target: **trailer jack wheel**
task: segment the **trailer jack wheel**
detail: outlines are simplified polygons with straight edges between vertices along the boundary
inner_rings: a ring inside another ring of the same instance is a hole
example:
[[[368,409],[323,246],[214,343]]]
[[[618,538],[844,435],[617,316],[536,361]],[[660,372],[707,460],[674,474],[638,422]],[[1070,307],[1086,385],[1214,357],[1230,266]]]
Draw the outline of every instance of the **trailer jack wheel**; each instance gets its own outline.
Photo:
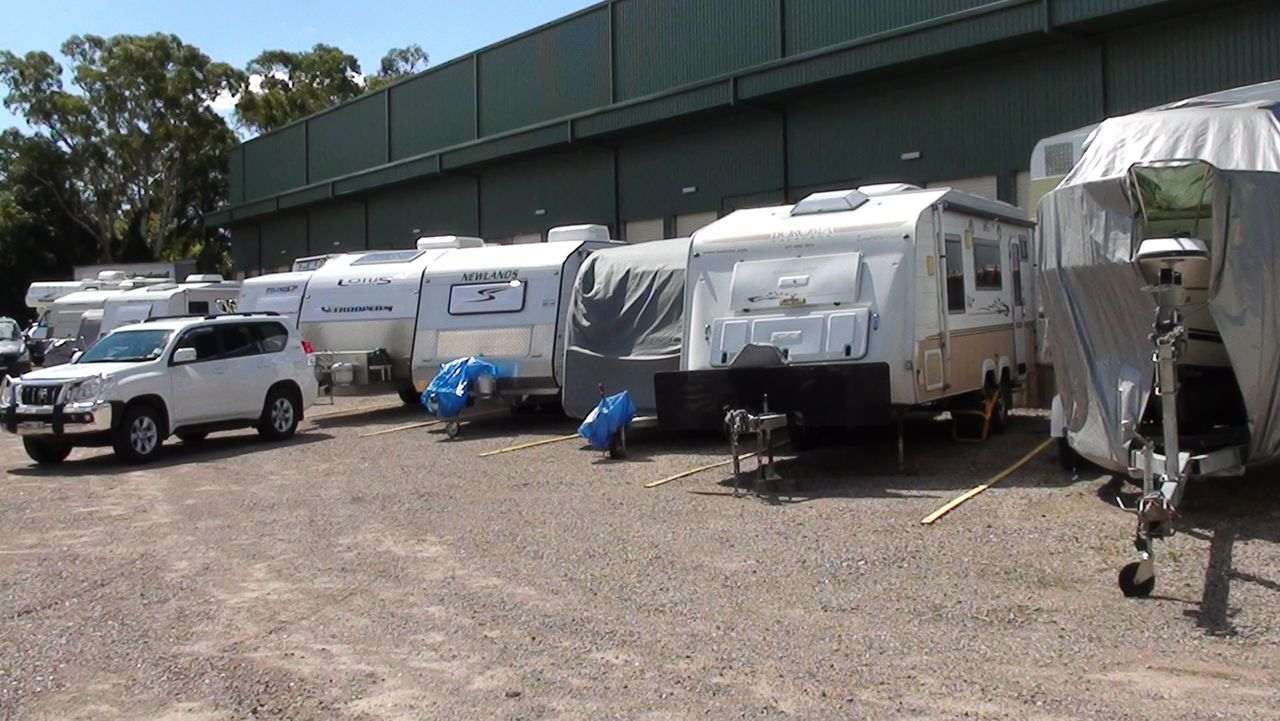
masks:
[[[1125,596],[1131,598],[1146,598],[1150,596],[1155,586],[1155,575],[1154,566],[1150,558],[1126,564],[1120,571],[1118,580],[1120,588]]]
[[[621,431],[612,435],[607,452],[610,459],[615,460],[621,460],[627,457],[626,443]]]
[[[451,440],[456,439],[460,433],[460,423],[455,420],[446,423],[445,430],[446,436]]]

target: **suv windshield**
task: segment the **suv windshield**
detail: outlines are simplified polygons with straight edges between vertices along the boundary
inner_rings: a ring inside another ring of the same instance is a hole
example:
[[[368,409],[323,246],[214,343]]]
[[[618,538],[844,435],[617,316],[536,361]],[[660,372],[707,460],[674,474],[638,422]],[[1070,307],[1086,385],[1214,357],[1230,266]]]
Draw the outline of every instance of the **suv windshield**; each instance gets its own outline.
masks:
[[[21,335],[20,327],[14,322],[8,319],[0,319],[0,341],[15,341],[19,339]]]
[[[137,330],[110,334],[99,341],[81,356],[78,363],[137,362],[150,361],[161,357],[172,331],[164,330]]]

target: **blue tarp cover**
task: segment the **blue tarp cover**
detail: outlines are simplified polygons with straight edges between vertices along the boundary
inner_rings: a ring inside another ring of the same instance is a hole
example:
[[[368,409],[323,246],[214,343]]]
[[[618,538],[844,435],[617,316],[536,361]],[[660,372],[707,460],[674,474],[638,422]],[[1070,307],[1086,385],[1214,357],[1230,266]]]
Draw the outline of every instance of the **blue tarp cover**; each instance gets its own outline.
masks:
[[[445,364],[423,393],[421,399],[422,404],[427,411],[441,418],[455,418],[466,408],[470,386],[479,378],[487,375],[497,378],[497,368],[492,364],[479,358],[465,357]]]
[[[608,450],[612,436],[634,419],[636,412],[635,406],[628,391],[622,392],[602,399],[598,405],[587,417],[578,430],[578,434],[588,441],[596,450]]]

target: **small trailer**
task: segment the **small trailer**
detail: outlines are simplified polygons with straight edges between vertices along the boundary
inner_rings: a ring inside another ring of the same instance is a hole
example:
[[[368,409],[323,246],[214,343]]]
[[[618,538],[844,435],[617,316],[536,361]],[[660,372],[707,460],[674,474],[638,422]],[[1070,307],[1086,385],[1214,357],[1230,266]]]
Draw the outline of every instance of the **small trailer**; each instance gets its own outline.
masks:
[[[99,337],[123,325],[140,322],[150,318],[166,316],[222,314],[235,311],[240,292],[240,283],[232,281],[226,281],[219,275],[191,275],[180,283],[164,283],[136,289],[110,296],[104,303],[102,321],[99,331]]]
[[[466,357],[479,357],[496,366],[499,375],[489,396],[507,403],[558,401],[563,379],[562,360],[569,302],[580,265],[593,251],[615,245],[606,227],[590,225],[552,228],[545,243],[465,249],[444,255],[429,265],[423,277],[413,355],[413,382],[417,393],[423,392],[446,362]]]
[[[1005,425],[1014,387],[1022,381],[1031,360],[1029,305],[1031,222],[1014,206],[946,188],[924,190],[903,183],[813,194],[794,205],[738,211],[694,234],[688,263],[681,370],[654,376],[659,423],[677,429],[763,428],[782,418],[796,438],[809,428],[851,428],[889,425],[915,407],[950,409],[976,421],[966,435],[982,436]]]
[[[333,256],[309,273],[285,273],[254,279],[250,296],[262,291],[259,299],[286,306],[292,298],[301,298],[296,314],[302,337],[314,346],[318,369],[330,369],[335,385],[365,385],[382,382],[394,383],[406,405],[418,403],[418,393],[413,386],[415,377],[411,369],[416,323],[419,317],[424,273],[438,260],[461,249],[482,249],[483,239],[447,236],[420,239],[414,249],[363,252]],[[252,310],[274,310],[287,313],[284,308],[270,308],[255,300]]]
[[[685,276],[691,240],[687,238],[642,243],[600,250],[586,259],[578,273],[569,310],[563,374],[562,405],[568,415],[583,419],[597,407],[602,394],[629,391],[639,419],[652,418],[656,413],[653,378],[658,372],[679,371],[684,322]]]

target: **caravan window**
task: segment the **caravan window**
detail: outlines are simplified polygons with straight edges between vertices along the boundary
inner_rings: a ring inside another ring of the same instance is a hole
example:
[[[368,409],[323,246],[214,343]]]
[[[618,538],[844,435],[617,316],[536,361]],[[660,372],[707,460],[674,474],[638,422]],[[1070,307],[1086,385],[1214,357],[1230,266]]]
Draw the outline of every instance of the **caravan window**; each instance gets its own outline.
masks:
[[[963,245],[960,236],[947,235],[945,239],[945,252],[946,286],[948,311],[952,313],[964,313],[966,308],[963,251]]]
[[[974,246],[975,286],[976,290],[999,291],[1003,289],[1002,268],[1002,260],[998,241],[980,240],[974,239]]]
[[[188,304],[188,313],[195,315],[196,314],[209,314],[209,301],[190,301]]]

